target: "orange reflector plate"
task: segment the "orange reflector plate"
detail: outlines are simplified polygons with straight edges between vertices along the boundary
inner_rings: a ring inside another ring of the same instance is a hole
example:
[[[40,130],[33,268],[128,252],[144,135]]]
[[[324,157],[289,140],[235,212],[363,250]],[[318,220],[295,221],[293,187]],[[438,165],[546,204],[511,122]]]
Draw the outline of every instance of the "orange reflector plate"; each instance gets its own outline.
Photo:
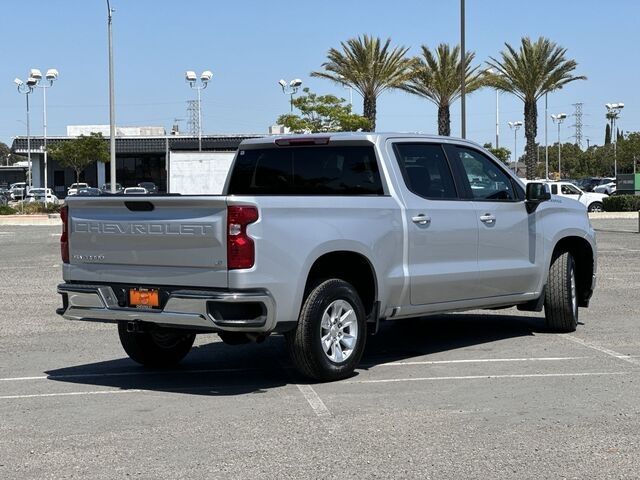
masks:
[[[142,308],[150,308],[159,307],[159,293],[157,289],[129,289],[129,302],[130,306]]]

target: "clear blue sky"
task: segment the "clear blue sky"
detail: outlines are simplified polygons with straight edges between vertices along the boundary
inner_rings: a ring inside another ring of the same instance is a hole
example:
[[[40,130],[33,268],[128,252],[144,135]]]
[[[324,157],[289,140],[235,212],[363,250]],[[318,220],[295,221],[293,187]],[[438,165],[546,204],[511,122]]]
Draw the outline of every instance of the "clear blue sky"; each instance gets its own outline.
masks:
[[[203,124],[205,133],[262,133],[289,106],[276,81],[298,77],[316,93],[334,93],[348,98],[348,92],[325,80],[309,78],[310,71],[320,68],[329,48],[339,46],[339,42],[364,33],[392,39],[393,44],[411,46],[411,54],[417,54],[420,44],[455,43],[459,41],[459,1],[453,0],[348,1],[296,2],[247,0],[231,2],[221,1],[113,0],[116,85],[116,113],[118,126],[161,125],[169,129],[174,118],[186,119],[186,101],[195,97],[182,78],[186,69],[214,71],[214,79],[203,95]],[[572,103],[584,102],[584,136],[599,144],[603,143],[605,102],[625,102],[619,126],[625,130],[640,130],[640,107],[638,103],[640,31],[640,2],[629,0],[606,2],[599,0],[537,0],[533,3],[502,0],[467,0],[467,48],[476,52],[478,62],[497,55],[506,42],[517,44],[522,36],[547,36],[568,49],[568,56],[578,60],[577,73],[587,75],[588,81],[576,82],[549,97],[549,113],[573,113]],[[49,134],[64,135],[66,124],[108,124],[108,110],[106,5],[104,0],[32,0],[28,3],[4,2],[2,8],[0,80],[0,140],[10,144],[12,136],[26,134],[24,96],[17,93],[12,82],[15,76],[24,77],[30,67],[59,69],[60,79],[48,93]],[[378,131],[436,131],[436,108],[425,100],[400,92],[385,92],[378,100]],[[495,140],[495,91],[484,90],[467,97],[467,137],[481,143]],[[505,93],[501,97],[501,143],[512,150],[514,139],[505,122],[522,119],[522,103]],[[32,94],[32,134],[42,135],[42,91]],[[459,102],[452,107],[453,133],[459,135]],[[573,119],[563,124],[562,141],[571,141]],[[540,104],[539,139],[543,140],[543,104]],[[354,94],[355,112],[362,112],[361,98]],[[555,141],[556,131],[549,121],[550,142]],[[521,130],[518,151],[523,146]]]

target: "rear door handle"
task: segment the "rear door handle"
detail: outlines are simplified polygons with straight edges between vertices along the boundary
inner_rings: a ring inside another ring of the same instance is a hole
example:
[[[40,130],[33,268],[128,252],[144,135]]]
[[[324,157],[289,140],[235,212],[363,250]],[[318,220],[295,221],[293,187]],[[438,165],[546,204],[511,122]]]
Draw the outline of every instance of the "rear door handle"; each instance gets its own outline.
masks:
[[[417,224],[420,225],[426,225],[430,224],[431,220],[432,219],[428,216],[424,214],[420,214],[412,217],[412,221]]]
[[[480,216],[480,220],[484,223],[488,224],[492,224],[495,222],[496,218],[494,215],[487,213],[485,214]]]

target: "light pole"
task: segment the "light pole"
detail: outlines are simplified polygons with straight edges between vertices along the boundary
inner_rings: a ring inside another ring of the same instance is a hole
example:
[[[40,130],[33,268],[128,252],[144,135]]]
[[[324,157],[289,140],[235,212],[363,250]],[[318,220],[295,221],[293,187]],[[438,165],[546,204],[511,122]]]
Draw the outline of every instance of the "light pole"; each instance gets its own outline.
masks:
[[[113,62],[112,29],[112,15],[115,10],[111,8],[109,0],[106,0],[108,11],[108,49],[109,103],[110,133],[110,190],[112,194],[116,194],[116,144],[115,107],[114,81]]]
[[[340,74],[336,75],[342,80],[342,84],[344,88],[349,90],[349,102],[351,107],[353,107],[353,87],[350,85],[346,83],[346,80],[344,76]]]
[[[302,79],[294,79],[289,82],[281,78],[278,83],[282,89],[283,93],[290,95],[290,104],[291,112],[293,112],[293,95],[298,92],[299,89],[302,84]]]
[[[43,204],[46,205],[46,201],[48,184],[48,163],[47,140],[47,121],[46,98],[46,91],[53,86],[54,81],[58,79],[59,74],[58,70],[52,68],[47,70],[44,81],[43,82],[41,71],[38,69],[30,69],[30,78],[32,78],[36,81],[34,86],[43,89],[43,145],[44,167],[44,189]]]
[[[27,188],[25,188],[25,196],[32,187],[32,174],[31,151],[30,121],[29,95],[32,93],[37,81],[33,78],[29,76],[25,82],[18,78],[15,78],[14,82],[17,86],[18,92],[24,94],[26,99],[26,117],[27,139],[27,149],[28,167]]]
[[[495,148],[499,148],[499,95],[500,91],[496,88],[496,127]],[[490,68],[485,71],[489,75],[498,77],[502,76],[502,72]]]
[[[517,165],[518,161],[517,152],[517,133],[520,127],[522,127],[523,123],[522,121],[516,121],[512,122],[508,122],[509,127],[514,131],[514,172],[517,176]]]
[[[551,117],[555,124],[557,122],[558,130],[558,135],[557,139],[558,143],[558,170],[559,180],[563,179],[562,178],[561,167],[561,152],[560,131],[560,127],[562,123],[568,116],[564,113],[558,114],[552,114]]]
[[[461,136],[464,140],[466,137],[466,62],[465,29],[465,0],[461,0],[460,5],[460,31],[461,73],[460,84],[461,82],[461,94],[460,98],[461,102]]]
[[[610,121],[611,127],[611,137],[613,142],[614,148],[614,177],[617,178],[617,135],[615,131],[616,122],[620,114],[620,110],[624,108],[624,103],[609,103],[605,104],[607,111],[607,117]]]
[[[200,78],[200,84],[198,84],[195,71],[185,71],[185,79],[191,88],[197,91],[198,101],[198,141],[199,151],[202,152],[202,126],[201,103],[201,91],[207,88],[209,82],[214,74],[211,71],[207,70],[201,73]]]
[[[549,171],[548,148],[548,91],[545,95],[545,117],[544,115],[545,121],[545,179],[548,180],[549,178]]]

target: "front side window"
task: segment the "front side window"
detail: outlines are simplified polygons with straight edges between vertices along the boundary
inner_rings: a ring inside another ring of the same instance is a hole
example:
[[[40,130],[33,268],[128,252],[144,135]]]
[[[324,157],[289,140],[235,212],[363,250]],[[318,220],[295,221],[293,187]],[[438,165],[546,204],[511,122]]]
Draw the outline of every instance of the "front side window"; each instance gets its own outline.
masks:
[[[454,199],[458,198],[452,174],[447,160],[441,145],[422,143],[399,143],[395,145],[397,159],[408,189],[416,195],[429,199]]]
[[[477,151],[462,147],[455,147],[455,150],[459,156],[461,163],[463,169],[470,186],[472,197],[475,200],[508,201],[517,199],[511,180],[508,175],[504,172],[489,158]]]
[[[578,195],[581,193],[575,186],[568,184],[562,184],[561,187],[562,194],[567,195]]]
[[[289,147],[240,150],[234,165],[230,180],[228,194],[245,195],[383,195],[382,183],[373,146],[323,146],[313,147]]]

